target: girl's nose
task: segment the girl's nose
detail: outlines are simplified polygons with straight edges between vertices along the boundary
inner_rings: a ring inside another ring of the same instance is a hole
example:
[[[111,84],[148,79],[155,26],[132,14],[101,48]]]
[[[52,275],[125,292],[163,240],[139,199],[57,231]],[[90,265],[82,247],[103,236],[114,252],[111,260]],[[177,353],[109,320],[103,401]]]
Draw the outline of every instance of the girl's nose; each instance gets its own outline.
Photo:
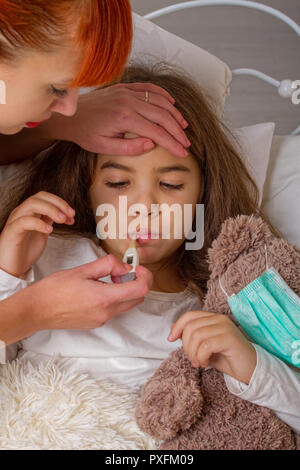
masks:
[[[77,109],[78,101],[79,89],[70,89],[66,97],[55,100],[51,108],[51,112],[56,112],[62,114],[66,116],[72,116],[76,113]]]

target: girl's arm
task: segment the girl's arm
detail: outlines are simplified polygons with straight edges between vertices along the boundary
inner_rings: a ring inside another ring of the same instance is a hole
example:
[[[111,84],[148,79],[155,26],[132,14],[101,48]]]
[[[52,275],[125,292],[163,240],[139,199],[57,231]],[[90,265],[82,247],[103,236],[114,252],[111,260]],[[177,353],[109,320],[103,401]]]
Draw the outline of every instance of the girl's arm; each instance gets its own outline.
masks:
[[[296,433],[300,434],[300,371],[298,372],[279,359],[256,344],[253,344],[257,353],[257,363],[254,372],[248,385],[241,382],[226,374],[223,375],[228,389],[233,394],[258,405],[274,410],[279,418],[293,428]]]

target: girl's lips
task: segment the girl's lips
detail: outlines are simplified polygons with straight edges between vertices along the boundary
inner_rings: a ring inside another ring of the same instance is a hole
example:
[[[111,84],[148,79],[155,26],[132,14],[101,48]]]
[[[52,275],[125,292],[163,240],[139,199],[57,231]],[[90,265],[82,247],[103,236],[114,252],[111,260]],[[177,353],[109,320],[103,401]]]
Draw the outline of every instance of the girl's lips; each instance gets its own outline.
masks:
[[[147,233],[133,234],[128,234],[128,238],[133,239],[131,238],[135,238],[137,242],[142,243],[146,243],[154,240],[158,240],[160,239],[160,235],[158,234],[151,234],[151,232]]]

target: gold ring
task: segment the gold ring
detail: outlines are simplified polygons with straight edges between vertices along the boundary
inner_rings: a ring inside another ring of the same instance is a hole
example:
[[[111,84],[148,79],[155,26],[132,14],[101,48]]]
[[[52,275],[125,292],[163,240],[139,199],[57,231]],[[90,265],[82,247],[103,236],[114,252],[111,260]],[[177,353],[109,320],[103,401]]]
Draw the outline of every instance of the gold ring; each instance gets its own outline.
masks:
[[[149,103],[149,94],[148,90],[145,90],[145,102],[148,103]]]

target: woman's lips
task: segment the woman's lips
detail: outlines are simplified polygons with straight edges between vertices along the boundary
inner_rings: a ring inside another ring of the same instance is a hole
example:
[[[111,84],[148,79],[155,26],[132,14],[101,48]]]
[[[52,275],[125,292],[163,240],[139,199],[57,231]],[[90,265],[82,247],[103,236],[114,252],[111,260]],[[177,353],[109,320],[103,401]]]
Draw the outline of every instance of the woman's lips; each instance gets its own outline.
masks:
[[[30,128],[34,128],[36,127],[43,122],[44,122],[49,119],[48,117],[48,119],[38,122],[28,122],[26,123],[26,127]]]
[[[26,122],[26,127],[33,128],[37,127],[40,123],[41,122],[28,122],[27,124]]]

